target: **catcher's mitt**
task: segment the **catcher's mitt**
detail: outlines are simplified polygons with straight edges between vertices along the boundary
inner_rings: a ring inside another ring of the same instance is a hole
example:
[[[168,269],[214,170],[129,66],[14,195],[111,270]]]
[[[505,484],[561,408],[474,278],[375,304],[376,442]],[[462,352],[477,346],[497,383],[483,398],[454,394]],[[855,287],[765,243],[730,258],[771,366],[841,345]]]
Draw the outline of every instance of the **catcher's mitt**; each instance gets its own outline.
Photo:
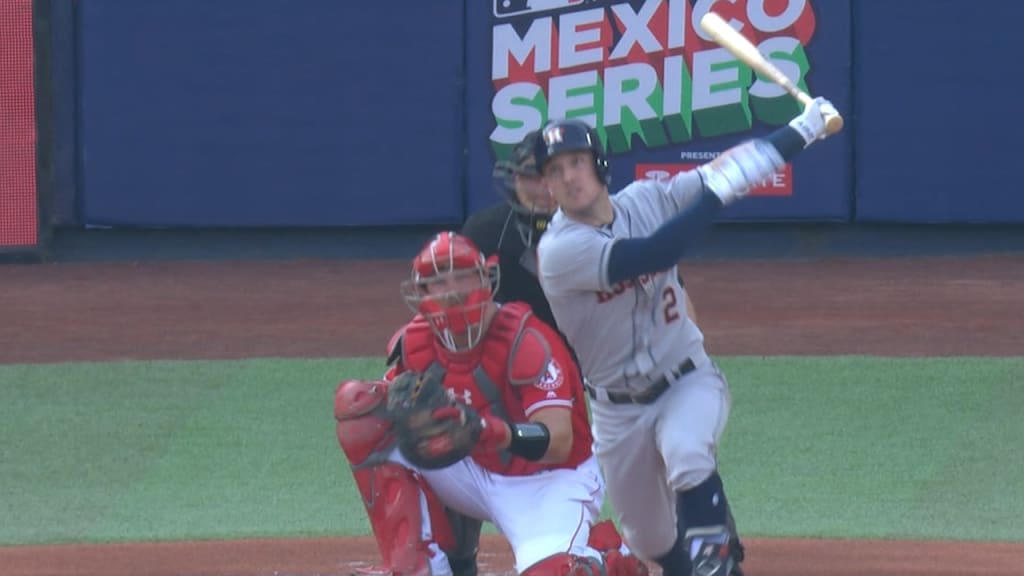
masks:
[[[481,419],[475,410],[468,405],[454,401],[449,395],[437,375],[429,371],[425,373],[403,372],[391,383],[388,390],[388,411],[394,423],[399,448],[402,454],[411,464],[422,469],[440,469],[451,465],[470,454],[476,445],[482,430]]]

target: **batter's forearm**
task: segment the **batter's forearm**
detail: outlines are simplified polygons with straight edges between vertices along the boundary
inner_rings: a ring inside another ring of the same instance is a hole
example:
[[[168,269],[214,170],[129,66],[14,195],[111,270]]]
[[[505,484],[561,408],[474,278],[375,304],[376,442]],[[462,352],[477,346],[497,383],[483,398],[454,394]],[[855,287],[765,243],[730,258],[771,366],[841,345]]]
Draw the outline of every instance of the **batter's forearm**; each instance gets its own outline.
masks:
[[[771,133],[766,139],[779,153],[785,162],[789,162],[796,157],[805,146],[805,140],[796,129],[788,125],[780,128]]]
[[[704,179],[705,170],[699,169],[704,186],[696,201],[689,204],[678,214],[669,219],[649,237],[618,240],[611,248],[608,265],[608,285],[648,274],[653,274],[670,268],[691,249],[698,239],[712,226],[714,219],[723,207],[723,198],[731,198],[732,191],[717,189]],[[804,138],[795,128],[786,125],[771,133],[764,141],[775,150],[784,162],[788,162],[798,154],[806,145]],[[749,177],[747,163],[756,164],[760,170],[770,171],[771,164],[764,162],[754,162],[750,159],[757,152],[747,152],[746,156],[741,155],[735,160],[741,173]],[[714,169],[706,170],[706,174],[716,174]],[[726,184],[736,184],[723,179]],[[748,188],[752,183],[742,184]]]
[[[609,285],[646,274],[653,274],[670,268],[695,245],[696,241],[710,229],[715,217],[724,205],[715,194],[707,190],[703,190],[695,201],[681,212],[670,219],[651,235],[644,238],[633,238],[618,240],[612,245],[608,260],[608,281]]]

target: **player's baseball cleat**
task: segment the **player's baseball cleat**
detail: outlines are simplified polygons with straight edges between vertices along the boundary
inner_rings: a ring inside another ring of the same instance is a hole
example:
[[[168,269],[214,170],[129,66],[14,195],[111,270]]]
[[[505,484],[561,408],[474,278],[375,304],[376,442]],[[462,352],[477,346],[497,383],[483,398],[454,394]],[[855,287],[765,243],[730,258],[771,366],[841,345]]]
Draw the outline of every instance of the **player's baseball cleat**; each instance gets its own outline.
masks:
[[[731,546],[731,540],[728,529],[724,526],[710,526],[706,527],[695,527],[687,531],[684,540],[687,548],[690,552],[691,556],[693,576],[734,576],[736,564],[734,560],[735,556]]]
[[[741,542],[735,540],[730,542],[730,554],[732,558],[732,567],[729,576],[744,576],[741,566],[741,562],[745,559],[745,549]]]
[[[734,566],[728,543],[719,543],[704,541],[700,545],[696,555],[692,560],[693,564],[693,576],[731,576]]]

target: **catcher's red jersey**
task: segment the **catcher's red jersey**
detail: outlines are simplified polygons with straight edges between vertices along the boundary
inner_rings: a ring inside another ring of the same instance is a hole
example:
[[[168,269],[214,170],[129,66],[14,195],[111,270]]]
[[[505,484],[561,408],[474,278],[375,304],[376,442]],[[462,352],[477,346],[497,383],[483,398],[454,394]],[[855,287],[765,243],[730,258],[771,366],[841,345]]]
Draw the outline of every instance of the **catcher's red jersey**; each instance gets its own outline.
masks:
[[[439,342],[424,319],[419,315],[405,326],[400,360],[387,375],[388,380],[405,370],[424,371],[436,362],[445,369],[444,386],[454,398],[469,405],[482,414],[490,413],[512,422],[525,422],[538,410],[549,407],[562,407],[571,411],[573,431],[573,446],[568,460],[561,464],[532,462],[505,452],[490,454],[475,453],[472,457],[484,468],[503,475],[527,475],[541,470],[559,468],[574,468],[592,455],[592,439],[581,377],[570,353],[560,336],[550,327],[533,316],[528,306],[520,302],[500,306],[480,344],[468,352],[452,353]]]

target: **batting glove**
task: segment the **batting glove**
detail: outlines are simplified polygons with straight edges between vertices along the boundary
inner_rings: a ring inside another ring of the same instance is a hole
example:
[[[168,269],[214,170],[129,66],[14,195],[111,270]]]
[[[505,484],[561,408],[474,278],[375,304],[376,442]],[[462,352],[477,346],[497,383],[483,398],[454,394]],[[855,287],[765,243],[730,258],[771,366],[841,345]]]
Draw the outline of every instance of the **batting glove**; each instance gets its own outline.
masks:
[[[805,147],[818,140],[824,139],[827,135],[826,130],[826,117],[838,115],[838,112],[831,102],[822,97],[817,97],[806,107],[802,113],[789,122],[789,126],[793,127],[803,138],[805,142]]]

